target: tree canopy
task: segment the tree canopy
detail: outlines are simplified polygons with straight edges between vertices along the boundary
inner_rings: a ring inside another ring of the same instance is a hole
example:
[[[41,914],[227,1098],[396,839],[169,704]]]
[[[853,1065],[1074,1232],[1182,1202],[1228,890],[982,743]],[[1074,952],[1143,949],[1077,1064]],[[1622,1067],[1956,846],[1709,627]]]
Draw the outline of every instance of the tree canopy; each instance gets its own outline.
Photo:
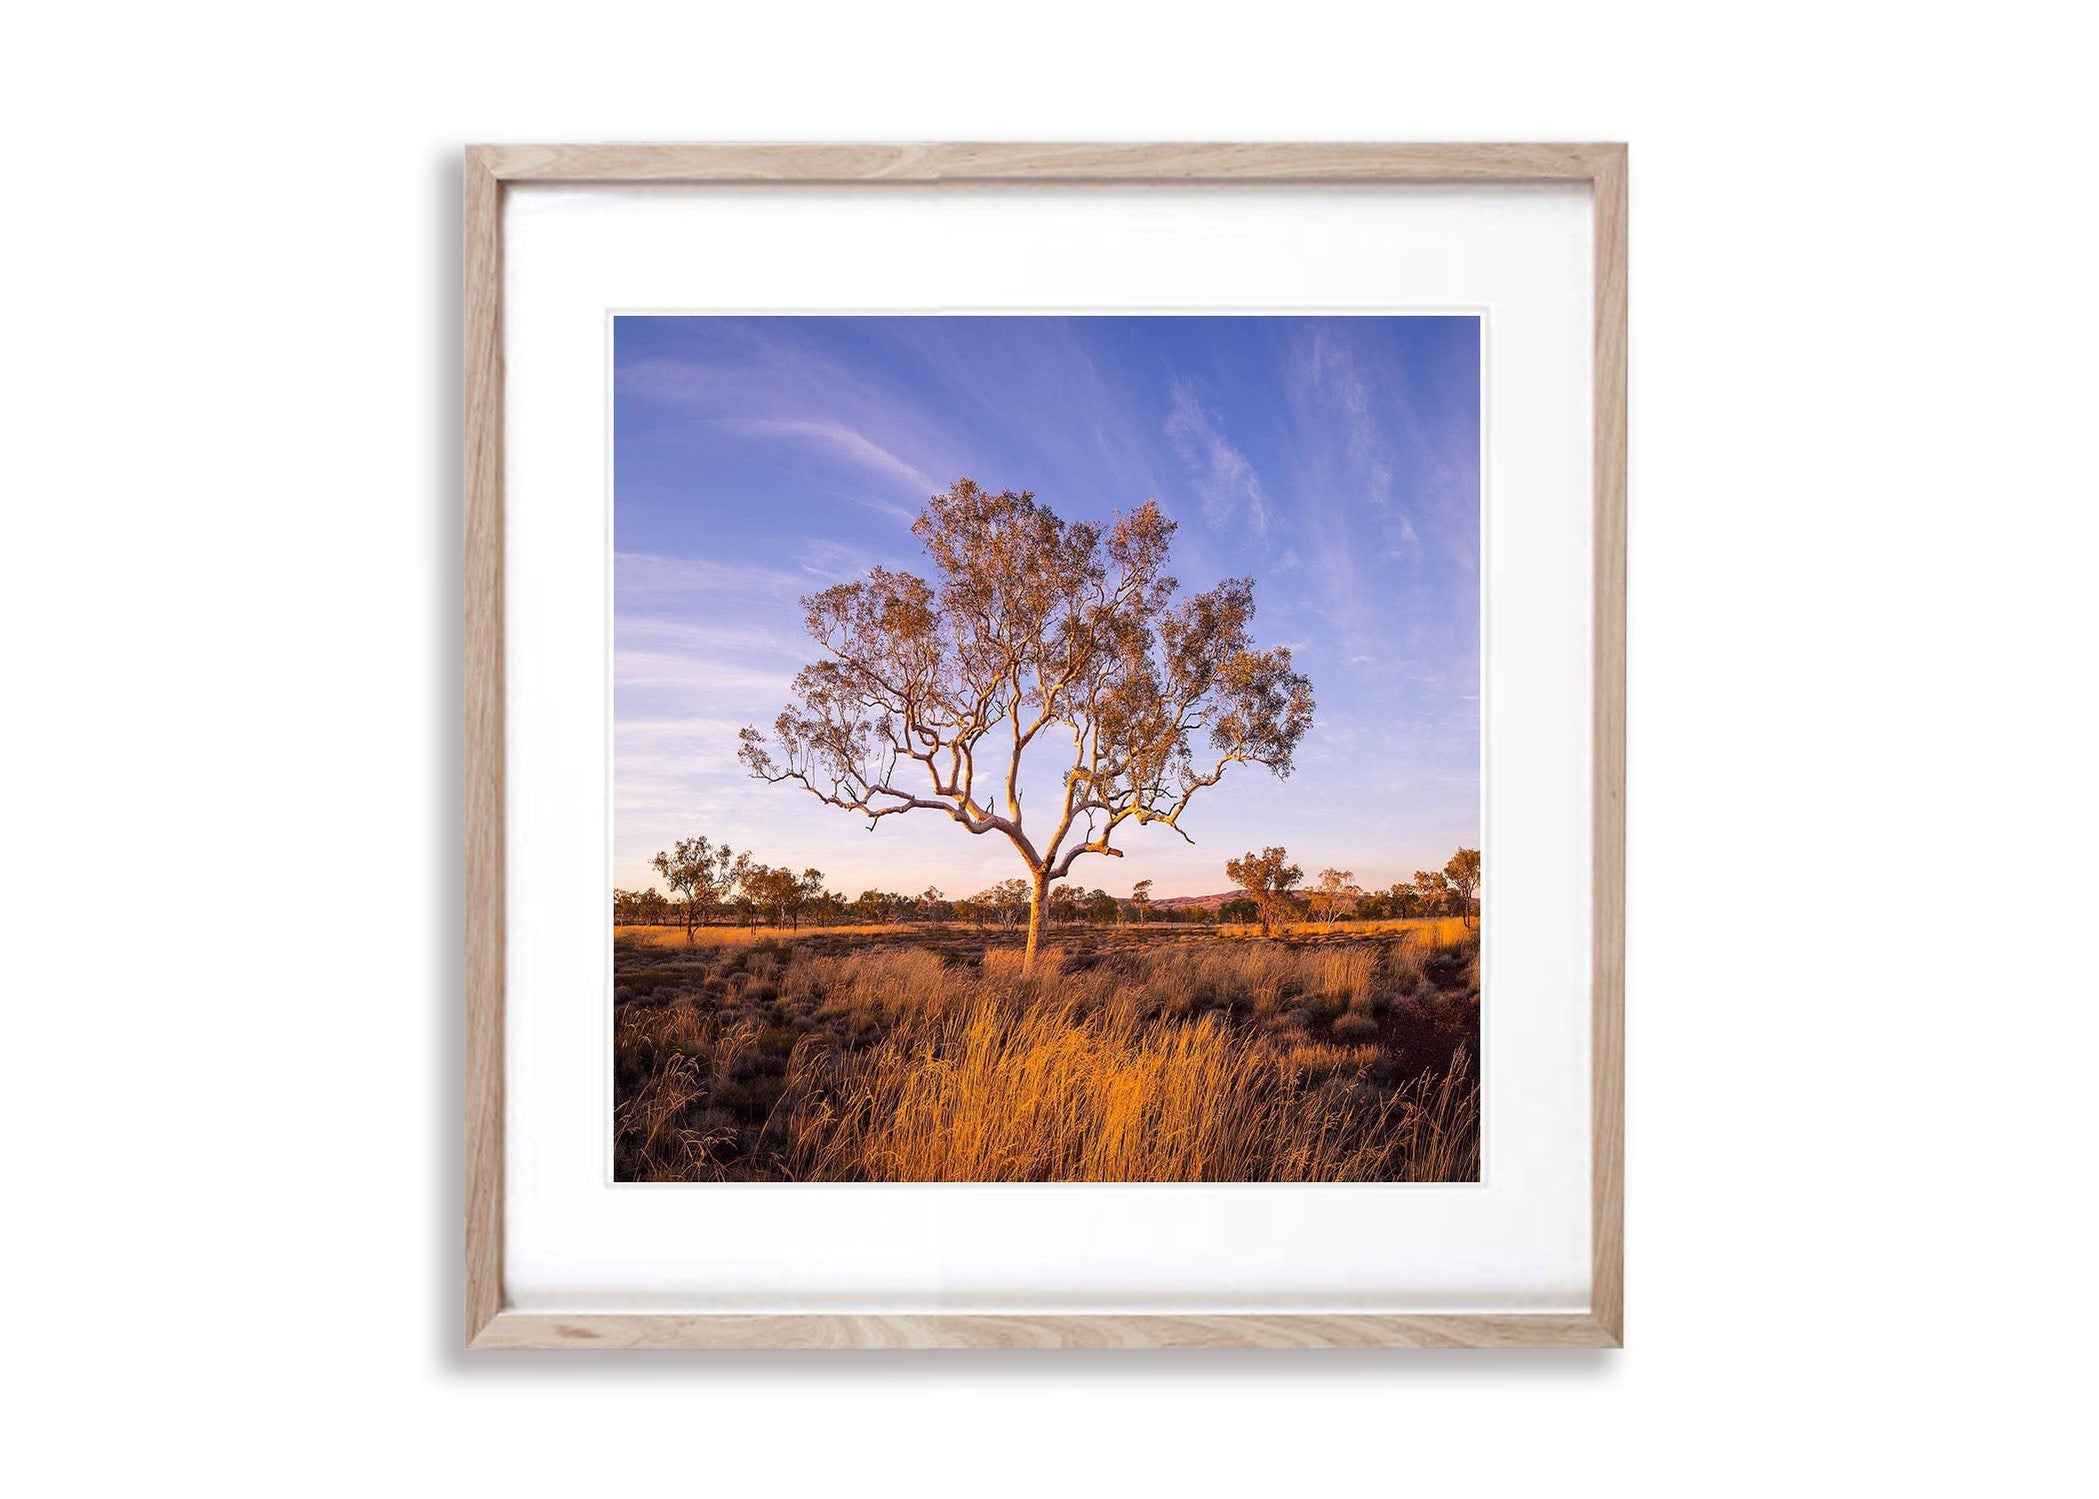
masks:
[[[1032,965],[1048,890],[1083,855],[1123,856],[1114,840],[1125,825],[1163,826],[1189,838],[1180,821],[1193,798],[1236,764],[1258,764],[1285,778],[1316,707],[1310,682],[1293,668],[1289,649],[1254,647],[1254,580],[1235,577],[1184,599],[1166,568],[1175,525],[1150,501],[1106,526],[1065,522],[1028,492],[991,492],[966,479],[929,501],[912,528],[933,565],[933,580],[884,568],[802,599],[806,628],[825,654],[796,674],[791,702],[767,734],[746,726],[740,756],[756,778],[799,785],[826,804],[864,816],[870,829],[899,812],[941,813],[973,835],[998,833],[1013,845],[1029,874],[1030,922],[1025,964]],[[1038,743],[1062,765],[1060,797],[1046,815],[1023,821],[1022,761]]]
[[[1250,852],[1227,862],[1226,874],[1255,904],[1264,933],[1289,915],[1290,893],[1304,879],[1301,866],[1291,863],[1285,848],[1270,846],[1257,853]]]
[[[1443,873],[1449,885],[1459,897],[1468,920],[1472,920],[1474,895],[1480,882],[1481,858],[1478,849],[1460,848],[1446,866]]]
[[[650,863],[663,878],[674,896],[680,897],[688,945],[694,940],[694,932],[722,902],[742,874],[748,855],[740,858],[725,844],[715,847],[705,835],[679,840],[670,851],[659,851]]]

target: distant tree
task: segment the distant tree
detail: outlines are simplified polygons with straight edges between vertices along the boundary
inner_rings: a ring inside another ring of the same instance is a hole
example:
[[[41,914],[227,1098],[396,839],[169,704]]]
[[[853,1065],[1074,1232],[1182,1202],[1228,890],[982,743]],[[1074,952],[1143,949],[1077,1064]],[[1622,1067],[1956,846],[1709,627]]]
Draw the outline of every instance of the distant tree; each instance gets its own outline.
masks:
[[[1253,648],[1253,580],[1232,578],[1182,601],[1166,568],[1174,525],[1151,501],[1107,527],[1063,521],[1028,493],[990,493],[966,479],[929,501],[912,528],[936,568],[937,583],[885,568],[802,599],[806,628],[826,654],[795,677],[795,702],[776,718],[770,738],[751,726],[742,730],[742,760],[757,779],[798,784],[822,802],[878,821],[913,809],[943,814],[974,836],[996,832],[1012,843],[1028,875],[1030,921],[1022,971],[1032,968],[1050,888],[1085,854],[1122,856],[1112,840],[1126,823],[1163,826],[1187,837],[1179,822],[1194,797],[1236,764],[1260,764],[1285,777],[1314,713],[1313,691],[1285,648]],[[1022,823],[1022,765],[1029,748],[1069,743],[1069,758],[1046,820]]]
[[[871,889],[862,892],[852,904],[853,912],[857,919],[873,924],[892,925],[906,918],[912,911],[916,903],[912,897],[893,892]]]
[[[793,927],[798,930],[804,914],[835,900],[824,888],[822,871],[808,867],[795,881],[788,891],[787,915]]]
[[[1416,870],[1414,877],[1414,888],[1421,916],[1432,916],[1443,914],[1447,907],[1449,888],[1445,875],[1439,871]]]
[[[615,926],[633,925],[638,918],[640,896],[638,892],[617,888],[613,889],[613,919]]]
[[[1461,903],[1461,909],[1469,924],[1476,924],[1476,911],[1474,897],[1480,882],[1480,853],[1477,849],[1460,848],[1442,872]]]
[[[1025,917],[1031,916],[1031,893],[1029,883],[1016,877],[999,882],[971,898],[972,904],[985,914],[986,919],[1002,927],[1014,927]]]
[[[821,886],[819,874],[819,884],[814,894],[808,897],[804,909],[808,919],[820,926],[836,925],[843,920],[848,906],[842,895]]]
[[[1116,921],[1120,905],[1113,896],[1105,891],[1097,888],[1088,892],[1081,904],[1086,921],[1098,925],[1111,925]]]
[[[670,851],[660,851],[651,862],[674,896],[681,900],[687,944],[694,942],[696,929],[715,913],[735,883],[739,872],[749,856],[735,856],[726,844],[716,847],[704,836],[679,840]]]
[[[953,905],[937,886],[929,886],[916,900],[917,913],[922,920],[929,922],[944,922],[954,919]]]
[[[663,924],[668,913],[668,902],[658,890],[651,886],[637,896],[637,920],[640,925],[654,926]]]
[[[1084,892],[1074,885],[1059,885],[1051,891],[1050,916],[1054,922],[1068,924],[1076,922],[1080,916]]]
[[[751,863],[743,870],[740,887],[754,917],[761,915],[775,927],[799,926],[804,913],[825,896],[821,872],[812,868],[798,874],[790,868]]]
[[[1362,893],[1353,871],[1329,868],[1322,871],[1314,888],[1307,894],[1314,920],[1335,921],[1351,909]]]
[[[1257,854],[1250,852],[1242,857],[1228,861],[1225,872],[1234,884],[1245,890],[1256,906],[1264,935],[1270,933],[1278,920],[1288,920],[1292,890],[1303,880],[1302,867],[1289,862],[1286,850],[1280,847],[1269,847]]]
[[[1218,908],[1219,920],[1241,923],[1248,923],[1257,919],[1259,912],[1258,904],[1252,899],[1242,896],[1222,902]]]
[[[1153,880],[1147,879],[1136,882],[1130,900],[1133,921],[1138,924],[1142,924],[1147,920],[1153,885]]]
[[[786,910],[796,878],[791,870],[753,861],[744,866],[738,886],[746,917],[754,928],[761,922],[784,926]]]

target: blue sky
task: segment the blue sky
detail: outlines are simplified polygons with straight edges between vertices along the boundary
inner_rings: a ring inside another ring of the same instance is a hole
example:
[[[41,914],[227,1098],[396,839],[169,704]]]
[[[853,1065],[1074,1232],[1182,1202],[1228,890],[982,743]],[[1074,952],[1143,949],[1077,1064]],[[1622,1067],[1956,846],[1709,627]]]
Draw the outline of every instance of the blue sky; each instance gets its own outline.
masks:
[[[1308,871],[1341,866],[1376,889],[1479,843],[1479,324],[1475,317],[618,317],[615,321],[615,885],[641,889],[656,881],[646,861],[677,838],[703,832],[771,863],[818,868],[849,897],[868,887],[965,895],[1023,871],[1010,845],[924,812],[884,819],[877,830],[797,789],[751,781],[734,757],[742,724],[771,725],[797,668],[814,657],[796,599],[879,564],[928,572],[908,525],[928,496],[966,475],[988,488],[1026,489],[1066,519],[1105,520],[1152,498],[1179,524],[1171,570],[1191,592],[1238,574],[1256,578],[1256,643],[1290,645],[1320,704],[1289,781],[1243,766],[1194,800],[1182,823],[1195,846],[1164,830],[1124,829],[1125,858],[1079,860],[1071,882],[1121,895],[1147,877],[1162,896],[1227,890],[1226,859],[1278,842]]]

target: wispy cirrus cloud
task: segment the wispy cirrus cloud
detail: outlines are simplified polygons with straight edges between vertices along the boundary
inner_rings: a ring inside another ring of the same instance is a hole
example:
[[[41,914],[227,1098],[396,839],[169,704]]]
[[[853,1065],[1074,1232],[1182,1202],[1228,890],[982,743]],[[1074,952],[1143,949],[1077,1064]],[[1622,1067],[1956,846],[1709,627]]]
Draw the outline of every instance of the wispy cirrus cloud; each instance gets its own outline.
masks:
[[[736,417],[720,419],[713,425],[736,435],[780,438],[812,444],[860,468],[904,486],[912,496],[922,501],[942,487],[917,467],[857,430],[831,422],[795,419]],[[856,494],[851,497],[858,503],[908,525],[916,518],[916,511],[891,502]]]
[[[811,646],[806,634],[784,632],[775,628],[746,624],[700,622],[628,611],[617,620],[616,637],[618,648],[711,657],[748,664],[767,659],[798,662]]]
[[[852,581],[866,576],[881,560],[860,549],[821,537],[810,537],[804,541],[800,553],[800,565],[804,574],[827,584]]]
[[[1395,504],[1395,463],[1388,446],[1379,413],[1393,404],[1389,397],[1374,406],[1368,386],[1350,349],[1322,326],[1300,340],[1293,354],[1288,378],[1306,404],[1323,407],[1335,417],[1350,476],[1380,513],[1386,543],[1383,555],[1392,559],[1417,557],[1421,540],[1406,507]]]
[[[1164,432],[1188,470],[1207,519],[1214,525],[1241,521],[1257,536],[1266,537],[1274,521],[1274,512],[1254,464],[1224,434],[1217,418],[1204,404],[1192,381],[1176,378],[1171,386],[1171,402]]]
[[[704,429],[732,438],[753,438],[800,446],[803,451],[876,481],[870,488],[846,487],[841,496],[900,525],[909,525],[926,497],[942,488],[926,470],[947,468],[946,444],[917,411],[877,391],[835,363],[783,342],[751,338],[747,329],[740,335],[726,333],[680,358],[660,357],[630,361],[619,369],[621,394],[645,403],[692,412]]]
[[[614,569],[615,591],[621,600],[663,599],[688,594],[704,594],[727,601],[755,598],[791,602],[806,590],[806,579],[797,573],[758,566],[727,563],[712,559],[623,550],[615,555]]]
[[[615,690],[627,691],[642,688],[674,688],[707,701],[732,704],[754,699],[771,699],[787,693],[792,673],[787,671],[769,671],[737,663],[673,651],[634,649],[619,649],[614,653],[613,674]]]
[[[1351,463],[1365,481],[1367,497],[1380,507],[1389,505],[1393,496],[1393,471],[1365,382],[1350,351],[1322,328],[1301,342],[1296,358],[1298,370],[1343,418],[1341,427]]]

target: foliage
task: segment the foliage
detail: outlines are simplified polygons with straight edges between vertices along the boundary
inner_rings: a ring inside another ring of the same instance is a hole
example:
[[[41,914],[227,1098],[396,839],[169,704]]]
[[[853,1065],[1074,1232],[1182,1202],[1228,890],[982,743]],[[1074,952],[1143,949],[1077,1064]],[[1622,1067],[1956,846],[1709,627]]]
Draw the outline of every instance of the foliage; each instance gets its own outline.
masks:
[[[1315,886],[1307,897],[1312,919],[1316,921],[1331,921],[1352,910],[1363,892],[1356,883],[1354,871],[1329,868],[1322,871]]]
[[[1463,913],[1471,920],[1474,912],[1474,895],[1479,885],[1481,865],[1479,850],[1460,848],[1443,870],[1447,883],[1460,900]]]
[[[790,868],[746,862],[740,869],[739,889],[747,916],[753,923],[762,915],[775,927],[792,925],[798,928],[804,911],[825,896],[821,872],[813,868],[797,873]]]
[[[1264,933],[1270,931],[1277,922],[1288,919],[1291,905],[1290,894],[1303,879],[1302,867],[1289,862],[1285,848],[1270,846],[1257,854],[1251,852],[1227,862],[1225,875],[1246,892],[1255,904]]]
[[[1010,877],[971,897],[969,903],[981,920],[1007,928],[1013,927],[1029,914],[1032,892],[1028,882]]]
[[[738,877],[747,857],[735,855],[726,843],[716,848],[705,835],[679,840],[670,851],[658,851],[651,863],[675,895],[681,898],[687,942],[693,941],[693,933],[722,903]]]
[[[618,889],[613,890],[614,918],[615,925],[656,925],[662,922],[668,910],[668,903],[660,892],[652,887],[640,892]]]

